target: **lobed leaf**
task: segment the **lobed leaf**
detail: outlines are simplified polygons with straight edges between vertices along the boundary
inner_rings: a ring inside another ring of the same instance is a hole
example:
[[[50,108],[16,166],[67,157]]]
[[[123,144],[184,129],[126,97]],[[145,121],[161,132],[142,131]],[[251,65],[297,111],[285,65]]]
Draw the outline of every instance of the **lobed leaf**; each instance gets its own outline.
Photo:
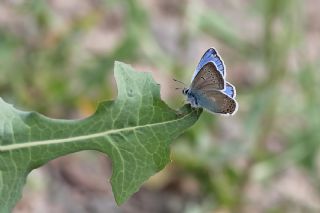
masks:
[[[81,120],[72,120],[52,119],[35,112],[26,112],[18,110],[0,98],[0,212],[10,212],[14,205],[21,197],[22,188],[25,184],[27,175],[33,170],[58,157],[83,150],[96,150],[107,154],[112,161],[113,169],[111,183],[116,202],[121,204],[137,191],[143,182],[160,170],[169,162],[169,146],[171,141],[196,122],[202,111],[192,109],[187,105],[178,111],[172,110],[161,100],[159,87],[153,80],[150,74],[136,72],[129,66],[123,63],[115,62],[115,77],[118,87],[118,96],[116,100],[102,102],[92,116]]]

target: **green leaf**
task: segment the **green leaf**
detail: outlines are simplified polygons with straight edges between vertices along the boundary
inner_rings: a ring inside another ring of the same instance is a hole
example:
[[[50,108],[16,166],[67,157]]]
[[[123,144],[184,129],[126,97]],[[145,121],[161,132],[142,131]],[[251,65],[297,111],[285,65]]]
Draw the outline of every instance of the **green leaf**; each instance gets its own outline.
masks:
[[[120,204],[127,200],[133,193],[137,191],[143,182],[160,170],[170,161],[169,154],[169,146],[171,141],[196,122],[202,111],[192,109],[187,105],[178,111],[172,110],[161,100],[159,87],[153,80],[150,74],[135,72],[131,67],[119,62],[115,62],[115,78],[118,85],[118,96],[116,100],[102,102],[92,116],[82,120],[68,120],[52,119],[35,112],[24,112],[16,109],[11,105],[5,102],[0,97],[0,212],[10,212],[16,202],[20,199],[23,186],[30,171],[41,166],[51,160],[67,154],[83,150],[97,150],[108,155],[112,161],[113,169],[111,183],[116,202]]]

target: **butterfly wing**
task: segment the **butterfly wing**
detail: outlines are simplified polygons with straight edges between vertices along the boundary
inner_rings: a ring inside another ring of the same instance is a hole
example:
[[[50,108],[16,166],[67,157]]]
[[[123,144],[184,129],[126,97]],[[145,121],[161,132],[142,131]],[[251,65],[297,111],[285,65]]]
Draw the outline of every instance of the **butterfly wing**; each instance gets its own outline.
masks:
[[[211,112],[216,113],[218,113],[228,115],[228,114],[232,115],[237,111],[238,105],[236,101],[221,91],[215,90],[204,90],[200,91],[192,91],[194,96],[195,97],[197,101],[197,105],[206,109]]]
[[[191,81],[195,80],[194,79],[201,70],[202,69],[204,65],[208,64],[209,62],[213,63],[216,68],[217,71],[224,77],[225,77],[225,66],[223,61],[220,57],[217,51],[213,48],[209,48],[204,54],[201,59],[194,73]]]
[[[226,81],[226,86],[222,92],[229,96],[229,97],[234,98],[236,97],[236,92],[235,88],[231,83],[227,82]]]
[[[223,90],[225,87],[225,81],[221,73],[219,72],[214,64],[210,62],[206,63],[208,64],[203,65],[199,72],[198,73],[193,80],[190,87],[191,90],[202,90],[203,88],[207,88],[219,90]]]
[[[188,98],[193,100],[194,104],[197,106],[202,107],[213,113],[228,114],[233,114],[237,111],[238,105],[234,98],[236,94],[235,87],[231,84],[225,81],[225,66],[223,61],[220,57],[217,52],[214,48],[209,48],[202,57],[196,69],[192,78],[192,82],[190,87],[190,91],[188,94]]]

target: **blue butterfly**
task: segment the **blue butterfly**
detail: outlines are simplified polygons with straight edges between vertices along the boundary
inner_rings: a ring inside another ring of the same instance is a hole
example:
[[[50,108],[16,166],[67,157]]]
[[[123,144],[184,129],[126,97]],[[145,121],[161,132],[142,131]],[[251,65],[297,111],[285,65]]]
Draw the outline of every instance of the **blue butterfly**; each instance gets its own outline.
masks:
[[[191,105],[191,106],[196,108],[201,107],[213,113],[217,113],[227,115],[231,115],[235,114],[238,108],[238,105],[235,99],[236,93],[235,87],[230,83],[225,80],[226,76],[226,71],[224,63],[217,52],[214,48],[210,48],[205,52],[200,61],[192,77],[191,84],[189,88],[184,88],[182,92],[187,96],[187,100]]]

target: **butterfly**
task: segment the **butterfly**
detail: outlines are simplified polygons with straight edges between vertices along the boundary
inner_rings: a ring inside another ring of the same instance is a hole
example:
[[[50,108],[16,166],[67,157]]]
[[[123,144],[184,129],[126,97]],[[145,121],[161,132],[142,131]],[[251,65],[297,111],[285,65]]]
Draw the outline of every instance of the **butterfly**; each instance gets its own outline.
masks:
[[[236,90],[234,86],[230,83],[226,81],[226,69],[223,61],[217,52],[214,48],[209,48],[204,54],[194,72],[189,88],[184,88],[182,91],[183,94],[187,96],[187,100],[191,105],[193,107],[197,108],[201,107],[205,109],[210,112],[215,113],[226,115],[232,115],[236,113],[238,108],[238,104],[235,98],[236,94]]]

